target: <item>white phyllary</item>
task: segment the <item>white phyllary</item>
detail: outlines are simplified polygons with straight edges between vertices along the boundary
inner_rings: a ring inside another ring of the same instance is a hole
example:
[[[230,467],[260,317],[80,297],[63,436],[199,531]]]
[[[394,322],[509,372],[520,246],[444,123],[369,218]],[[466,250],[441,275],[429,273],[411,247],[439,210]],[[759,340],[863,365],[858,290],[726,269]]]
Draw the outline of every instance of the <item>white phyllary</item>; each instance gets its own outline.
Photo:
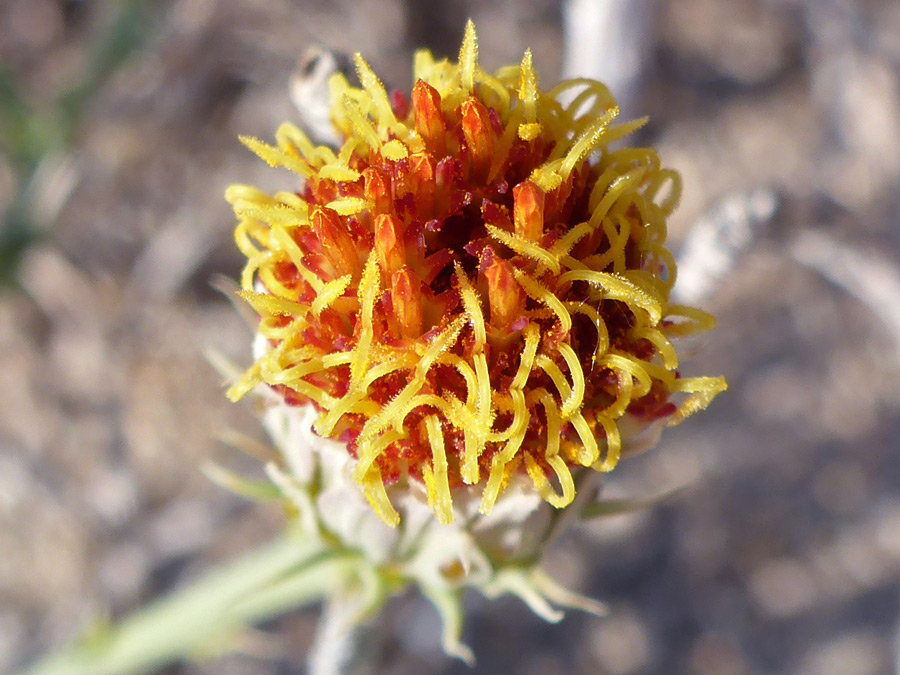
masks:
[[[567,528],[569,518],[575,518],[580,506],[559,512],[542,499],[526,476],[515,475],[488,515],[480,513],[481,489],[477,486],[460,488],[454,498],[454,522],[444,526],[435,517],[423,486],[408,479],[388,490],[402,520],[396,529],[384,524],[367,502],[352,475],[355,461],[343,444],[316,435],[312,428],[318,414],[312,406],[288,406],[281,397],[265,387],[258,389],[262,403],[261,419],[284,463],[268,465],[266,473],[295,506],[304,536],[318,539],[324,550],[335,546],[362,554],[357,577],[368,577],[373,606],[379,603],[380,574],[399,574],[405,584],[413,584],[435,605],[443,620],[442,645],[448,654],[472,663],[472,651],[462,643],[462,592],[471,587],[491,597],[514,594],[544,619],[557,622],[563,615],[554,605],[602,613],[603,606],[560,587],[537,568],[540,555],[553,536]],[[353,612],[327,605],[326,616],[341,614],[343,631],[352,631],[355,621],[363,621],[374,607],[359,601],[359,593],[349,588],[343,595],[353,600]],[[269,348],[265,340],[256,339],[254,349],[258,357]],[[593,498],[595,491],[585,484],[579,496],[583,501]],[[597,480],[597,473],[585,472],[587,481]]]
[[[381,521],[367,502],[352,475],[354,461],[343,444],[316,435],[311,428],[318,414],[312,406],[288,406],[279,396],[263,392],[262,420],[284,462],[283,467],[269,466],[268,473],[286,496],[294,502],[302,518],[313,518],[304,528],[313,536],[321,526],[348,547],[361,551],[372,564],[397,563],[413,577],[428,577],[431,583],[437,582],[442,568],[458,563],[464,571],[467,584],[484,575],[484,568],[491,563],[534,557],[548,532],[555,510],[540,498],[525,477],[515,477],[512,484],[488,515],[479,514],[480,492],[477,488],[461,488],[454,505],[454,522],[448,525],[439,524],[429,506],[424,488],[412,480],[390,491],[401,516],[401,525],[393,529]]]

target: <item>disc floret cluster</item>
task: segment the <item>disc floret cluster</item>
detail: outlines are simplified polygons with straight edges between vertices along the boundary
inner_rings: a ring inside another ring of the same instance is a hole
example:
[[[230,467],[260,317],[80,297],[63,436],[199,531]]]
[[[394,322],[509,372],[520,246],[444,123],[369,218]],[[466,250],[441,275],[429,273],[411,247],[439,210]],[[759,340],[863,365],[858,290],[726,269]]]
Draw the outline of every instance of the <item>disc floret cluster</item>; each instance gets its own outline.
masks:
[[[390,525],[400,522],[390,491],[421,483],[438,521],[452,522],[454,494],[479,488],[480,512],[488,513],[515,473],[527,474],[544,500],[561,509],[573,501],[579,466],[608,472],[618,463],[629,430],[659,423],[675,424],[707,405],[726,385],[719,377],[682,377],[673,339],[713,326],[712,318],[699,310],[668,303],[677,270],[666,242],[666,220],[680,197],[679,175],[662,167],[651,148],[609,148],[647,120],[612,125],[619,111],[603,84],[573,79],[542,92],[528,51],[520,63],[489,74],[478,65],[475,30],[469,23],[457,64],[418,52],[411,95],[388,93],[362,57],[355,57],[360,88],[338,75],[331,80],[333,121],[344,140],[338,151],[314,145],[292,124],[279,127],[274,146],[249,137],[242,140],[265,161],[300,174],[298,190],[268,195],[250,186],[233,185],[226,194],[237,215],[236,242],[247,258],[240,295],[258,312],[266,350],[228,394],[235,400],[260,384],[274,388],[289,405],[313,405],[317,411],[315,433],[344,443],[355,460],[354,476],[379,517]]]

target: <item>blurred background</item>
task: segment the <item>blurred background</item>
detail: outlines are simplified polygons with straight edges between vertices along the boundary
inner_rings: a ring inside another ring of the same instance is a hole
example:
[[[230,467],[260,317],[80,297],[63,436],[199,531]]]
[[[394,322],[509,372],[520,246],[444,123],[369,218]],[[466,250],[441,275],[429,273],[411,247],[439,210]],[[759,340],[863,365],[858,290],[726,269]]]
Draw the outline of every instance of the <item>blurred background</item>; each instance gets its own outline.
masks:
[[[248,364],[250,332],[210,279],[237,276],[242,262],[231,240],[232,216],[221,195],[231,181],[282,189],[288,176],[270,170],[237,143],[238,133],[270,138],[280,121],[297,118],[286,85],[300,58],[313,43],[364,54],[389,85],[409,89],[413,49],[425,45],[439,55],[455,56],[467,16],[476,20],[485,69],[516,61],[529,46],[545,87],[574,74],[605,79],[630,116],[652,116],[641,137],[684,177],[684,199],[671,224],[672,247],[684,250],[683,296],[717,314],[719,325],[688,372],[726,375],[731,387],[708,411],[665,435],[659,448],[620,467],[609,480],[608,496],[646,496],[689,486],[648,511],[592,522],[573,532],[547,555],[547,566],[563,582],[610,604],[608,619],[570,614],[560,626],[546,626],[518,601],[471,598],[465,636],[479,658],[474,670],[441,655],[437,614],[412,593],[390,604],[369,641],[371,673],[696,674],[782,673],[860,675],[894,672],[900,603],[900,3],[894,0],[523,0],[433,3],[428,0],[1,0],[0,5],[0,625],[0,672],[11,668],[149,600],[280,531],[278,508],[249,504],[209,482],[197,467],[210,458],[256,473],[221,441],[227,429],[263,438],[249,407],[227,403],[220,378],[203,355],[211,349]],[[272,623],[246,654],[170,668],[168,674],[299,674],[317,615],[309,610]]]

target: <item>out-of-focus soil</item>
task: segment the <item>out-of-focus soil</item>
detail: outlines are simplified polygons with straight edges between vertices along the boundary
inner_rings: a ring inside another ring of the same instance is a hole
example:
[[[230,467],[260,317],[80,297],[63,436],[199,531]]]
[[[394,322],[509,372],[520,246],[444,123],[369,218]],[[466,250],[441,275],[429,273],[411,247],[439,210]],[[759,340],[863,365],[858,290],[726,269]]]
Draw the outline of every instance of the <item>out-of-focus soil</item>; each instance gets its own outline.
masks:
[[[726,374],[731,388],[708,411],[665,435],[660,447],[611,475],[610,495],[646,495],[689,483],[656,509],[586,525],[548,554],[548,567],[566,583],[609,603],[609,618],[569,615],[561,625],[545,626],[517,601],[471,598],[466,634],[480,661],[472,671],[440,655],[438,617],[421,598],[408,596],[391,604],[375,632],[376,673],[696,673],[880,674],[892,671],[900,603],[900,338],[851,294],[795,261],[789,245],[803,231],[823,233],[895,274],[900,258],[900,5],[894,0],[672,0],[652,5],[656,40],[634,112],[653,117],[645,138],[684,179],[685,196],[670,229],[674,245],[718,200],[767,186],[778,194],[781,207],[706,303],[720,323],[692,364],[697,373]],[[563,59],[560,4],[551,0],[455,3],[440,11],[416,0],[246,1],[172,0],[152,4],[148,42],[117,70],[94,99],[68,156],[74,187],[46,234],[26,254],[17,273],[21,288],[0,290],[0,671],[70,639],[89,621],[120,614],[279,531],[278,509],[250,505],[211,484],[197,469],[207,459],[241,460],[218,440],[227,427],[262,438],[249,406],[230,404],[204,353],[212,349],[241,364],[249,361],[250,330],[209,282],[216,273],[236,277],[242,262],[231,241],[232,217],[221,195],[232,181],[281,189],[286,177],[267,168],[237,143],[238,133],[269,137],[281,120],[295,118],[285,86],[298,57],[314,42],[364,54],[388,83],[408,87],[412,49],[425,43],[444,55],[455,51],[467,15],[479,26],[482,63],[490,69],[518,59],[528,46],[546,85],[556,81]],[[115,3],[51,0],[7,0],[0,5],[0,58],[36,106],[51,99],[74,78]],[[274,623],[268,659],[240,656],[172,668],[167,673],[299,673],[316,615],[308,612]],[[0,208],[20,189],[8,160],[0,156]],[[886,314],[898,312],[887,280],[876,301]]]

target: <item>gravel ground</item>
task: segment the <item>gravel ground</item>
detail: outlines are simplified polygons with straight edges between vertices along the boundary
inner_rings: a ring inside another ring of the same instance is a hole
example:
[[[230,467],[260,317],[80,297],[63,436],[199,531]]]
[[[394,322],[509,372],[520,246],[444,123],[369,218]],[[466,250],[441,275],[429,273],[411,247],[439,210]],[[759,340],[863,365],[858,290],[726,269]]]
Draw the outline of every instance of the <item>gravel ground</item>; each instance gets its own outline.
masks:
[[[727,375],[731,389],[706,413],[666,435],[658,449],[626,464],[611,477],[610,495],[645,495],[688,484],[657,508],[584,526],[548,553],[547,564],[559,579],[610,604],[608,619],[571,615],[560,625],[546,626],[517,601],[471,598],[466,637],[480,659],[474,670],[445,659],[438,650],[438,617],[424,600],[411,595],[391,603],[370,640],[372,673],[521,673],[874,675],[893,672],[900,603],[900,6],[895,0],[650,0],[643,69],[632,112],[653,117],[645,137],[685,179],[685,198],[670,227],[676,247],[696,222],[741,222],[756,191],[778,197],[775,215],[755,222],[753,239],[703,303],[720,319],[695,368]],[[210,349],[247,363],[249,331],[209,279],[240,271],[223,189],[234,180],[275,188],[280,178],[236,143],[238,133],[268,137],[282,119],[295,118],[285,85],[298,57],[316,41],[342,51],[362,51],[388,82],[406,88],[413,48],[426,44],[442,55],[455,53],[467,15],[479,26],[482,64],[493,69],[531,47],[545,84],[553,83],[564,61],[562,7],[552,0],[449,3],[437,10],[424,0],[171,0],[149,4],[140,27],[145,39],[97,89],[67,146],[46,159],[35,184],[41,229],[15,270],[16,283],[0,293],[0,672],[78,634],[88,622],[122,613],[279,531],[278,509],[249,505],[208,482],[196,467],[210,457],[237,461],[220,440],[226,428],[262,438],[250,408],[225,401],[221,380],[203,356]],[[91,49],[114,18],[116,3],[68,0],[4,0],[0,5],[0,61],[35,108],[45,109],[89,67]],[[222,658],[168,669],[171,674],[298,673],[315,624],[315,611],[274,622],[260,655]],[[11,155],[0,155],[0,209],[25,190]]]

